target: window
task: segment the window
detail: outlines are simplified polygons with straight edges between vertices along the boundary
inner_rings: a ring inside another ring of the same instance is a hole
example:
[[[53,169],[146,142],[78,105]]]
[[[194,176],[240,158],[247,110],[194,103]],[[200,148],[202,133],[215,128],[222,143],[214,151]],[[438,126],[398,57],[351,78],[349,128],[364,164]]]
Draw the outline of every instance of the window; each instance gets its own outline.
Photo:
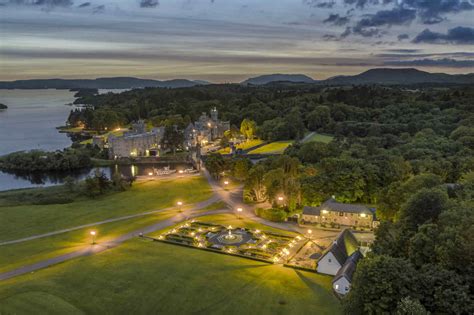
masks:
[[[359,221],[355,220],[355,224],[358,224],[358,222]]]
[[[329,258],[328,261],[330,264],[332,262],[331,258]]]
[[[339,285],[337,283],[335,286],[336,291],[339,287]]]
[[[345,291],[349,291],[349,287],[346,286],[345,289]]]
[[[344,216],[344,212],[339,212],[339,216]]]

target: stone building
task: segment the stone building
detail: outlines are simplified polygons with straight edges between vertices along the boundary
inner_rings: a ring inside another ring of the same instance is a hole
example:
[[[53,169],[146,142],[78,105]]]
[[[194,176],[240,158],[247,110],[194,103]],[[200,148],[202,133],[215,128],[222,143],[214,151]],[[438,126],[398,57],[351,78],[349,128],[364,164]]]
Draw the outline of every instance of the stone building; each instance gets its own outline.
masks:
[[[344,229],[319,259],[317,265],[317,272],[335,276],[332,281],[333,290],[338,294],[342,296],[346,295],[350,290],[352,281],[352,277],[357,266],[358,261],[363,257],[359,249],[358,241],[350,230]]]
[[[121,136],[110,135],[108,138],[109,154],[111,158],[132,157],[155,156],[160,156],[161,142],[165,131],[164,127],[154,128],[147,133],[144,121],[140,121],[132,125],[132,130],[126,132]]]
[[[202,113],[198,120],[193,123],[190,123],[186,128],[184,132],[185,138],[185,147],[189,148],[194,147],[199,143],[201,145],[205,145],[218,139],[224,137],[224,132],[230,129],[230,122],[226,121],[221,121],[218,116],[218,112],[216,108],[211,109],[210,115],[209,117],[206,113]]]
[[[374,228],[378,222],[375,217],[375,210],[364,205],[339,203],[335,199],[331,198],[323,203],[318,207],[305,206],[303,209],[302,219],[303,223],[334,224],[338,225],[365,228]]]

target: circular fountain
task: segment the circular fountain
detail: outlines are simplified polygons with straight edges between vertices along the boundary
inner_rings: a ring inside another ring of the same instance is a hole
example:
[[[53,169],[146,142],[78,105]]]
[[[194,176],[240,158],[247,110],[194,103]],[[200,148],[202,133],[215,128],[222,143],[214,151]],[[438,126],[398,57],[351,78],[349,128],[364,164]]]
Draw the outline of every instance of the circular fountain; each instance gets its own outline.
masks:
[[[228,245],[239,246],[248,242],[252,237],[251,233],[247,232],[246,230],[240,229],[233,229],[230,225],[226,230],[222,230],[221,232],[216,234],[209,238],[209,242],[220,245]]]

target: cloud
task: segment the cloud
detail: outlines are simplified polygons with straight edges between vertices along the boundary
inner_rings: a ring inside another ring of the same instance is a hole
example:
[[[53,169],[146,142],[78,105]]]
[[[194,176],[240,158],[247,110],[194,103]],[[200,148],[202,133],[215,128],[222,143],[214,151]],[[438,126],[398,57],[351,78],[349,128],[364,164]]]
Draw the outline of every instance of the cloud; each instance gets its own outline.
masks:
[[[158,6],[159,5],[159,1],[157,0],[141,0],[140,3],[140,7],[143,8],[154,8]],[[213,3],[213,1],[210,2]]]
[[[78,4],[78,8],[81,8],[88,7],[92,4],[89,2],[85,2],[83,3],[79,5]]]
[[[351,34],[359,35],[365,37],[379,37],[385,33],[384,31],[380,30],[380,27],[385,26],[399,25],[411,23],[416,17],[416,12],[415,10],[399,8],[395,8],[391,10],[383,10],[379,11],[374,14],[367,15],[356,23],[352,28],[347,28],[343,34],[341,34],[341,37],[346,37]]]
[[[440,16],[450,13],[457,13],[463,11],[473,10],[474,6],[471,1],[465,0],[403,0],[401,3],[402,6],[409,7],[417,10],[424,24],[435,24],[440,22],[444,19]]]
[[[6,3],[11,4],[20,5],[31,6],[35,6],[54,7],[65,7],[73,5],[73,1],[71,0],[11,0]]]
[[[423,59],[412,60],[396,61],[388,61],[384,63],[384,65],[393,66],[425,66],[438,67],[461,68],[465,68],[474,67],[474,60],[460,60],[448,58],[438,59],[428,59]]]
[[[307,5],[313,8],[333,8],[335,4],[335,1],[333,0],[329,1],[311,0],[303,0],[303,4]]]
[[[461,44],[474,44],[474,28],[459,26],[448,30],[446,34],[436,32],[426,29],[417,35],[412,41],[414,43],[431,43],[440,44],[444,43]]]
[[[105,12],[105,5],[101,5],[94,7],[92,14],[93,13],[94,14],[100,14]]]
[[[400,41],[407,39],[410,37],[408,34],[401,34],[397,36],[397,39]]]
[[[338,14],[330,14],[328,18],[323,21],[323,23],[328,23],[339,26],[347,24],[350,20],[350,17],[346,16],[341,16]]]

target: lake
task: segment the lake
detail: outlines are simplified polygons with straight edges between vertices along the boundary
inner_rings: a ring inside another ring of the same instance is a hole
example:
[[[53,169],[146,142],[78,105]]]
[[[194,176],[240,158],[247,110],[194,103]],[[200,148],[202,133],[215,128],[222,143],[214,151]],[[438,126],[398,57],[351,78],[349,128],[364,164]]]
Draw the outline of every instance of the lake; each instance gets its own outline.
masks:
[[[0,103],[7,105],[8,109],[0,112],[0,155],[23,150],[40,149],[50,151],[62,149],[71,145],[71,141],[66,133],[59,133],[56,127],[64,125],[71,109],[76,107],[68,105],[74,101],[74,93],[67,90],[0,90]],[[72,176],[80,181],[96,171],[95,169],[86,169],[78,171],[65,173],[44,173],[4,172],[0,171],[0,191],[4,190],[48,186],[61,184],[66,176]],[[118,171],[127,176],[134,175],[146,175],[152,165],[138,165],[136,166],[118,166],[97,168],[108,176]],[[101,90],[100,93],[119,92],[124,90]],[[155,167],[163,168],[163,165]]]

